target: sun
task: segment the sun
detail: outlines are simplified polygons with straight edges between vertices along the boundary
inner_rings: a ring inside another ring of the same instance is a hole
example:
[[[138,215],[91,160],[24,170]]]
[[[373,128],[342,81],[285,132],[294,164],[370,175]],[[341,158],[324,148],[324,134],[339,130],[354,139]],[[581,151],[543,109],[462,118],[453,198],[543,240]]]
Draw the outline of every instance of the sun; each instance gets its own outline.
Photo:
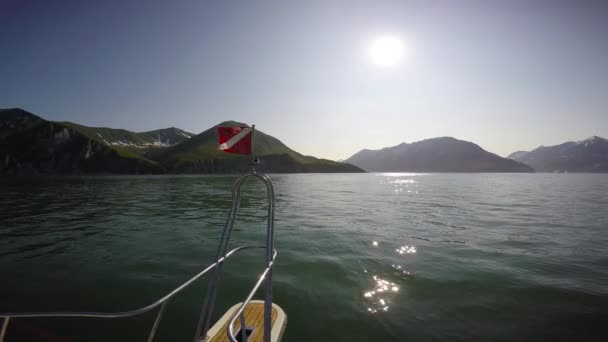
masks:
[[[395,66],[401,64],[405,56],[405,46],[399,38],[394,36],[382,36],[375,39],[370,46],[369,51],[372,63],[379,66]]]

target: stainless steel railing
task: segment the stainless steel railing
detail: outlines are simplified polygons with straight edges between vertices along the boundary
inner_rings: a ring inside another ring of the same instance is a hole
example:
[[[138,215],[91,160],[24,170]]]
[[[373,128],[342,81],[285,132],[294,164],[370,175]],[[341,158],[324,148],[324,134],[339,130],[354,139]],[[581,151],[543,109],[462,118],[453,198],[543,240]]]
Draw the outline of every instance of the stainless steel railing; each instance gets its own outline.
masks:
[[[0,313],[0,318],[4,318],[2,326],[0,329],[0,342],[4,342],[11,318],[56,317],[119,318],[135,316],[143,314],[152,310],[160,306],[153,325],[148,336],[147,341],[152,341],[155,335],[166,306],[170,301],[175,296],[209,271],[216,268],[235,253],[245,249],[262,248],[266,246],[257,246],[249,245],[235,248],[231,250],[218,260],[201,271],[164,296],[149,305],[135,309],[126,311],[105,313],[107,312],[29,312],[25,313],[15,312],[10,312]],[[273,253],[273,258],[276,257],[276,249]]]
[[[240,204],[240,191],[241,187],[247,179],[251,177],[259,179],[265,184],[267,191],[268,210],[267,219],[266,250],[265,264],[266,262],[266,268],[244,303],[231,320],[233,322],[239,314],[241,316],[241,323],[242,341],[246,341],[245,334],[245,318],[242,314],[245,307],[259,287],[265,282],[264,307],[264,321],[263,342],[270,342],[271,336],[272,289],[272,267],[274,259],[273,253],[268,251],[274,251],[274,188],[271,180],[267,175],[257,172],[254,167],[259,163],[255,161],[251,164],[251,171],[235,180],[232,191],[232,205],[220,241],[216,258],[220,258],[227,250]],[[198,342],[207,339],[207,334],[211,324],[217,290],[217,285],[221,272],[221,266],[215,269],[206,292],[195,336],[194,342]],[[230,325],[227,332],[229,338],[232,342],[236,342],[231,326]]]
[[[246,341],[246,323],[245,318],[244,311],[246,307],[250,302],[257,291],[268,275],[272,268],[272,261],[271,264],[262,274],[259,278],[257,282],[239,308],[233,315],[229,322],[227,330],[228,337],[231,342],[238,342],[234,335],[234,324],[239,317],[240,320],[241,341]],[[265,323],[270,321],[270,319],[266,320],[265,316]],[[270,336],[270,334],[264,336]]]
[[[167,304],[173,297],[209,271],[213,271],[205,296],[196,330],[194,342],[206,341],[214,309],[218,283],[220,278],[223,262],[232,255],[241,250],[251,248],[262,248],[266,249],[265,258],[266,268],[240,307],[231,318],[227,330],[228,336],[231,342],[237,342],[233,332],[236,319],[240,316],[241,332],[241,341],[246,341],[245,317],[244,310],[262,284],[265,283],[264,306],[264,321],[263,342],[270,342],[271,334],[272,288],[272,266],[277,253],[274,247],[274,188],[271,180],[267,175],[257,172],[255,168],[259,163],[255,158],[251,164],[251,171],[235,180],[232,190],[232,205],[220,239],[215,262],[163,297],[149,305],[133,310],[112,313],[90,312],[66,312],[0,313],[0,318],[5,318],[0,329],[0,342],[4,341],[11,318],[40,317],[81,317],[116,318],[140,315],[160,306],[147,340],[152,342]],[[267,187],[268,212],[266,242],[266,246],[243,246],[228,251],[229,244],[240,203],[240,188],[249,177],[260,179]]]
[[[153,340],[159,325],[166,306],[175,296],[208,272],[221,264],[235,253],[245,249],[260,248],[267,248],[264,246],[243,246],[232,249],[224,256],[177,287],[156,301],[148,305],[133,310],[114,312],[72,312],[68,311],[46,312],[0,312],[0,318],[4,318],[0,332],[0,342],[4,342],[8,329],[11,318],[56,317],[70,317],[119,318],[137,316],[150,311],[160,306],[157,314],[147,339],[149,342]],[[273,253],[273,259],[277,256],[276,249]],[[264,275],[268,272],[268,268],[265,269]]]

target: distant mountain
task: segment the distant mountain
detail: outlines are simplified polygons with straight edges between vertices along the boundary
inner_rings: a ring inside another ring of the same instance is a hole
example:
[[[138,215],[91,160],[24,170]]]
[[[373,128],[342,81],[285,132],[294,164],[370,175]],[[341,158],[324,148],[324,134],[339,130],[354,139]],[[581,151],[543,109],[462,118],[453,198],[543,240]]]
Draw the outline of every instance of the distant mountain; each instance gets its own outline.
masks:
[[[511,159],[516,160],[520,157],[530,152],[524,151],[516,151],[509,155],[507,158]]]
[[[90,127],[84,126],[69,122],[59,122],[62,124],[80,132],[91,139],[98,140],[112,146],[130,147],[140,149],[160,147],[169,147],[180,143],[196,135],[174,127],[146,132],[137,133],[121,129]]]
[[[174,127],[138,133],[122,129],[117,129],[102,127],[90,127],[68,122],[58,122],[60,124],[70,128],[84,135],[88,138],[111,147],[115,150],[123,152],[124,154],[133,155],[150,159],[158,150],[178,144],[196,135]]]
[[[240,172],[248,168],[247,157],[225,153],[218,150],[216,130],[212,128],[198,135],[193,134],[175,127],[140,133],[119,129],[89,127],[69,122],[50,122],[21,109],[0,109],[0,174],[57,174],[104,173],[116,174],[165,173],[195,173]],[[304,156],[288,148],[278,140],[256,130],[256,148],[262,160],[261,169],[270,172],[363,172],[353,165]],[[234,122],[226,122],[225,125],[238,124]]]
[[[348,158],[346,162],[351,163],[367,171],[376,172],[533,172],[532,168],[527,165],[508,159],[499,156],[486,151],[476,144],[449,137],[440,137],[412,143],[403,143],[399,145],[378,150],[369,150],[365,149]]]
[[[172,172],[189,173],[209,173],[240,172],[248,170],[248,156],[236,155],[223,152],[218,149],[218,140],[216,131],[217,125],[207,130],[178,145],[165,149],[156,158]],[[259,169],[266,172],[290,173],[295,172],[364,172],[359,168],[350,164],[337,162],[303,155],[289,148],[277,139],[256,129],[254,142],[256,154],[263,161]],[[233,121],[227,121],[218,124],[222,126],[248,126],[245,124]]]
[[[542,172],[596,172],[600,173],[608,172],[608,140],[597,136],[594,136],[582,141],[576,142],[568,142],[553,146],[541,146],[529,152],[525,151],[520,151],[512,153],[508,158],[530,165],[537,171]]]

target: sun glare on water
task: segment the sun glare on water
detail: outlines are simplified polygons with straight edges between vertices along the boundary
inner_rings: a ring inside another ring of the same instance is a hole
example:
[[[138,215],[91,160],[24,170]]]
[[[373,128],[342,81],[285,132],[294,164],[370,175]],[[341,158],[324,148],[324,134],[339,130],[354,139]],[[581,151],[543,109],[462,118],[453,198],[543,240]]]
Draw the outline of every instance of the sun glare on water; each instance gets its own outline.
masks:
[[[398,65],[402,63],[405,56],[405,46],[399,38],[394,36],[382,36],[375,39],[370,46],[369,51],[372,63],[376,65],[385,67]]]

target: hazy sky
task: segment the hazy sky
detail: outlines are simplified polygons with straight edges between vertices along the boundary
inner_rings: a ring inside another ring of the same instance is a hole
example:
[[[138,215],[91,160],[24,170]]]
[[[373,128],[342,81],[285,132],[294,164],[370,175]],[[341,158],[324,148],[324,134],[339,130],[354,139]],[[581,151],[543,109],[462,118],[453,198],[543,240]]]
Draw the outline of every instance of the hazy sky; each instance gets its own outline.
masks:
[[[0,0],[0,107],[21,107],[51,120],[67,120],[87,125],[116,127],[139,131],[174,126],[198,133],[228,118],[253,124],[301,153],[334,159],[345,158],[363,148],[378,148],[440,136],[449,136],[472,141],[501,156],[517,150],[581,139],[593,135],[608,136],[608,1],[334,1],[181,1],[73,0]],[[374,39],[388,35],[400,38],[407,52],[401,64],[383,68],[372,63],[368,52]]]

